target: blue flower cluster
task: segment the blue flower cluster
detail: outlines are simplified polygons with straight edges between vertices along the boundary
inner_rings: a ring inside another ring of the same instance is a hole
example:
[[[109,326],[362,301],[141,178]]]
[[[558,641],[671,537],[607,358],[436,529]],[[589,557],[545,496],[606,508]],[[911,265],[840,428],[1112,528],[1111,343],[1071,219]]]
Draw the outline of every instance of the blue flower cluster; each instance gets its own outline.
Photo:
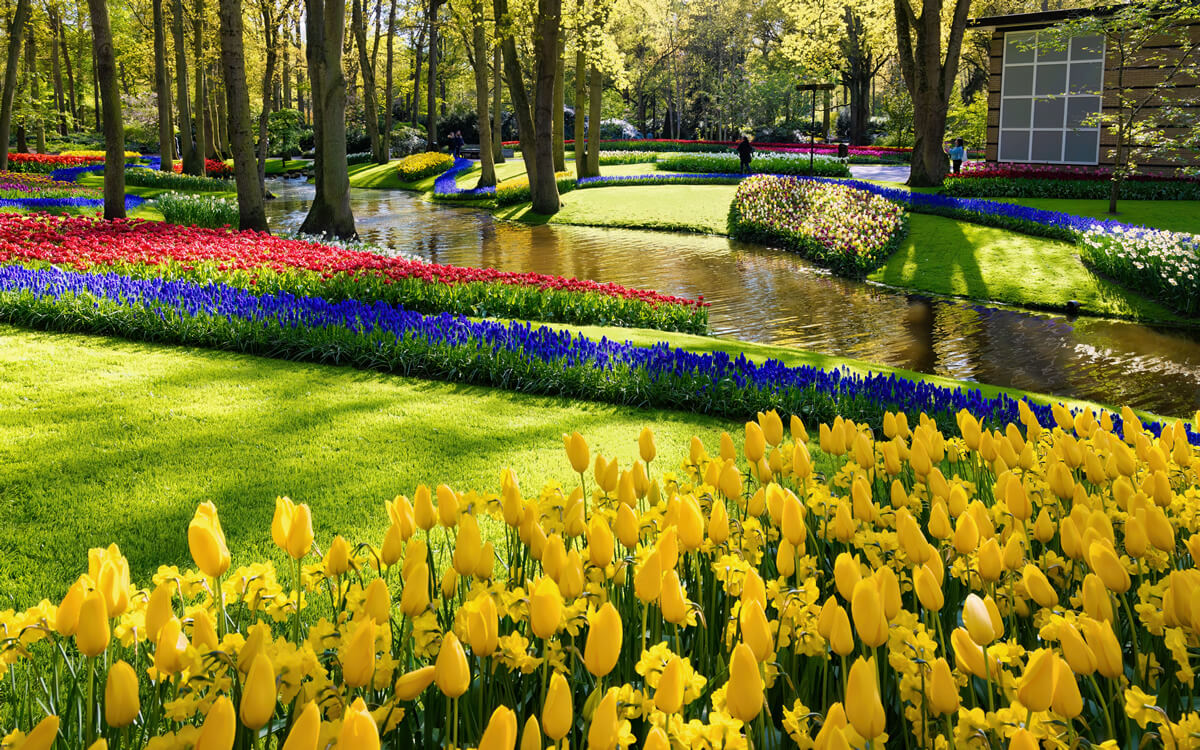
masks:
[[[457,177],[471,168],[474,162],[465,158],[457,158],[449,170],[443,173],[435,180],[434,189],[434,194],[439,197],[469,198],[495,195],[495,187],[488,187],[473,189],[460,189],[457,185]]]
[[[878,417],[884,409],[925,412],[952,422],[952,415],[963,408],[995,425],[1019,420],[1017,401],[1005,395],[989,397],[974,389],[957,389],[891,375],[789,366],[776,359],[758,363],[721,352],[697,354],[662,343],[646,347],[513,321],[505,323],[448,314],[425,315],[381,302],[333,301],[281,292],[261,295],[222,284],[211,284],[7,266],[0,269],[0,318],[97,330],[297,357],[323,357],[315,347],[318,341],[333,341],[338,352],[359,351],[370,357],[362,365],[530,391],[742,416],[771,406],[812,417],[817,407]],[[1049,405],[1028,404],[1044,425],[1053,423]],[[1191,443],[1200,445],[1200,434],[1188,432]],[[1163,427],[1158,423],[1145,425],[1156,434]],[[1120,430],[1120,416],[1113,415],[1114,425]]]
[[[79,208],[100,207],[104,206],[104,200],[100,198],[88,198],[76,197],[54,198],[32,197],[30,198],[0,198],[0,208],[16,208],[32,210],[40,210],[71,207]],[[145,199],[139,196],[131,195],[125,195],[125,205],[127,210],[140,206],[145,203]]]

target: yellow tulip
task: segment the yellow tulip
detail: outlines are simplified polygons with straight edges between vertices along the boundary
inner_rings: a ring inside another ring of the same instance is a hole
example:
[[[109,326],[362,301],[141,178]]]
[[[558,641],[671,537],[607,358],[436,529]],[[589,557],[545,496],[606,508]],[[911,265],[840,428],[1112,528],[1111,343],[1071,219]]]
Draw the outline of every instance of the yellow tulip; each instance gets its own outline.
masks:
[[[302,559],[310,550],[314,537],[311,512],[307,504],[295,504],[288,498],[284,497],[277,499],[275,516],[272,523],[272,536],[275,543],[293,559]]]
[[[452,528],[458,523],[459,507],[458,495],[448,486],[444,484],[439,484],[436,489],[436,501],[438,517],[438,521],[444,528]]]
[[[1064,657],[1071,670],[1080,675],[1085,676],[1091,675],[1096,670],[1096,657],[1073,623],[1063,622],[1058,627],[1057,634]]]
[[[449,698],[457,698],[464,694],[469,687],[471,680],[470,668],[460,642],[453,632],[445,634],[435,664],[435,672],[434,679],[440,690]]]
[[[874,580],[860,580],[855,588],[851,603],[851,611],[856,631],[861,641],[867,646],[876,647],[886,644],[888,636],[888,625]]]
[[[55,715],[47,715],[26,735],[24,740],[20,745],[21,750],[49,750],[57,738],[61,720]]]
[[[351,704],[344,715],[343,724],[337,740],[337,747],[352,748],[356,750],[379,750],[380,744],[377,726],[363,699],[359,697]]]
[[[656,726],[651,728],[647,735],[646,739],[642,746],[642,750],[670,750],[670,742],[665,732],[660,728]]]
[[[617,688],[610,688],[600,701],[592,715],[591,723],[588,732],[588,750],[615,750],[620,736],[620,724],[617,712]]]
[[[977,595],[971,592],[965,599],[962,612],[962,620],[972,640],[980,646],[987,646],[997,637],[995,632],[990,614],[984,601]]]
[[[104,597],[109,618],[115,618],[124,613],[127,608],[129,599],[130,577],[127,559],[120,552],[115,543],[105,550],[103,559],[99,567],[99,574],[96,580],[96,587]]]
[[[746,457],[750,463],[756,464],[764,457],[765,453],[766,440],[762,429],[756,422],[747,422],[745,425],[745,439],[744,450]]]
[[[350,552],[349,543],[339,534],[332,541],[324,559],[324,566],[325,574],[330,577],[335,577],[343,575],[351,568]]]
[[[954,534],[954,546],[959,555],[966,555],[977,550],[979,544],[980,533],[972,515],[963,513],[958,518]]]
[[[1044,608],[1052,608],[1058,605],[1058,596],[1043,572],[1034,563],[1027,563],[1023,569],[1022,580],[1028,594],[1038,605]]]
[[[478,746],[478,750],[513,750],[516,741],[517,727],[516,713],[502,704],[493,711]]]
[[[198,568],[206,575],[212,578],[220,577],[229,568],[231,560],[225,537],[218,518],[215,506],[210,501],[199,505],[188,527],[188,542],[190,552]]]
[[[521,739],[520,750],[543,750],[542,736],[539,725],[535,716],[530,715],[527,720],[523,729]]]
[[[844,656],[854,652],[854,640],[851,630],[849,617],[844,608],[839,605],[833,611],[833,617],[829,639],[830,645],[834,653]]]
[[[191,642],[200,651],[209,651],[217,649],[219,645],[219,639],[216,632],[215,623],[210,615],[204,609],[198,609],[193,611],[192,622],[192,631]]]
[[[110,632],[107,609],[104,598],[98,591],[92,591],[85,596],[80,608],[77,629],[75,634],[76,646],[85,657],[96,657],[106,650],[110,640]]]
[[[561,624],[563,608],[563,600],[558,585],[548,576],[543,576],[534,587],[529,599],[530,621],[532,631],[537,638],[548,639],[556,634]]]
[[[654,694],[654,702],[657,709],[669,715],[677,713],[682,709],[685,684],[684,680],[683,661],[677,656],[673,656],[667,663],[659,678],[659,682]]]
[[[930,519],[928,523],[928,530],[930,535],[936,539],[940,540],[944,540],[950,537],[953,532],[949,518],[947,514],[945,505],[941,502],[938,502],[933,505],[930,515]]]
[[[638,441],[639,445],[639,454],[642,460],[648,464],[654,460],[657,454],[654,436],[649,427],[644,427],[640,432]]]
[[[663,617],[666,621],[676,625],[686,622],[689,609],[687,600],[677,571],[672,567],[663,577],[662,584],[661,599],[660,603]]]
[[[145,618],[146,634],[151,642],[156,641],[159,632],[167,620],[173,616],[172,601],[172,586],[168,583],[163,583],[155,588],[147,604]]]
[[[570,435],[563,434],[564,446],[569,460],[575,473],[582,474],[586,471],[590,463],[590,450],[585,440],[577,430]]]
[[[861,573],[857,558],[846,552],[842,552],[836,557],[834,565],[835,588],[845,601],[850,602],[861,579]]]
[[[978,571],[982,580],[992,583],[998,581],[1004,569],[1002,550],[996,538],[991,536],[979,548],[977,561]]]
[[[587,538],[589,561],[594,567],[605,568],[612,563],[614,556],[614,536],[607,522],[602,516],[596,515],[588,527]]]
[[[440,589],[443,599],[449,600],[453,598],[458,587],[459,576],[453,567],[448,567],[444,572],[440,582]]]
[[[926,565],[920,565],[914,569],[914,584],[919,601],[925,609],[936,612],[944,606],[944,594],[934,575]]]
[[[957,686],[948,664],[944,658],[934,660],[926,688],[932,712],[936,714],[951,714],[956,713],[960,705],[960,697]]]
[[[541,716],[542,732],[556,743],[563,739],[570,730],[573,724],[574,714],[571,692],[566,680],[560,672],[554,671],[551,676],[545,699]]]
[[[599,679],[611,672],[620,656],[623,639],[623,625],[619,614],[610,602],[605,602],[596,612],[589,617],[589,625],[587,639],[584,651],[584,664],[588,671]]]
[[[1121,645],[1108,622],[1089,619],[1080,620],[1083,629],[1087,645],[1092,651],[1096,658],[1096,671],[1106,678],[1115,679],[1124,675],[1124,665]]]
[[[730,459],[726,461],[719,475],[719,490],[729,500],[736,501],[741,497],[743,487],[742,480],[742,476],[733,461]]]
[[[413,701],[433,683],[437,667],[430,665],[402,675],[397,681],[394,690],[397,699],[405,701]]]
[[[320,711],[315,701],[309,701],[300,712],[281,750],[316,750],[320,734],[321,718]]]
[[[777,411],[773,409],[764,413],[758,413],[757,418],[767,443],[773,446],[779,445],[783,440],[783,425],[782,420]]]
[[[850,668],[846,689],[846,698],[844,705],[847,719],[856,732],[866,739],[872,739],[884,733],[886,719],[879,691],[874,660],[869,660],[859,657]]]
[[[1040,750],[1041,746],[1036,737],[1026,729],[1022,728],[1016,731],[1010,738],[1008,745],[1008,750]]]
[[[421,561],[405,579],[401,597],[400,609],[403,614],[410,618],[415,618],[427,610],[430,603],[430,592],[429,569],[425,563]]]
[[[700,547],[704,539],[704,521],[702,513],[698,504],[694,497],[688,496],[682,499],[680,505],[680,515],[678,525],[678,536],[681,547],[686,551],[694,551]]]
[[[228,697],[222,695],[216,700],[207,713],[198,738],[194,750],[230,750],[233,745],[236,729],[236,720],[233,706]]]
[[[767,660],[774,650],[774,643],[767,617],[760,603],[756,600],[751,600],[747,603],[742,605],[739,614],[739,621],[742,639],[750,647],[759,663]]]
[[[1057,656],[1047,648],[1034,651],[1027,664],[1017,689],[1017,697],[1025,707],[1038,712],[1049,709],[1055,689],[1055,681],[1058,675],[1056,664]]]
[[[956,668],[967,674],[981,678],[994,680],[997,675],[997,670],[992,668],[983,648],[975,642],[964,628],[956,628],[951,634],[951,643],[955,656]]]
[[[639,539],[639,521],[636,511],[630,506],[621,503],[617,510],[615,529],[616,535],[621,544],[630,550],[636,549]]]
[[[498,630],[497,613],[494,602],[490,596],[485,595],[478,598],[476,605],[467,610],[467,641],[474,655],[485,657],[493,653],[498,644]]]
[[[842,702],[835,702],[829,706],[820,730],[814,740],[814,750],[850,750],[842,730],[848,726]]]
[[[418,527],[427,532],[437,524],[437,512],[434,507],[431,492],[427,486],[419,485],[414,494],[414,518]]]
[[[69,589],[57,609],[55,620],[55,629],[60,635],[67,637],[75,634],[79,621],[80,611],[87,592],[82,576]]]
[[[726,694],[727,710],[732,717],[746,723],[753,721],[761,711],[763,700],[763,685],[758,665],[750,648],[745,643],[739,643],[733,650],[730,661],[729,678]]]
[[[249,628],[243,645],[238,654],[237,661],[238,671],[248,673],[254,659],[264,648],[267,642],[271,640],[270,626],[263,622],[259,622]]]
[[[378,626],[390,621],[391,605],[390,593],[386,583],[383,578],[376,578],[367,586],[363,608],[364,613],[374,621]]]
[[[270,719],[275,710],[277,692],[274,669],[268,657],[260,652],[255,656],[244,684],[239,710],[241,721],[248,728],[254,731],[261,729]]]
[[[134,669],[125,661],[118,661],[109,668],[105,689],[105,721],[110,727],[121,728],[131,724],[140,712],[139,688],[137,675]]]
[[[1076,677],[1069,665],[1061,659],[1056,659],[1056,668],[1055,687],[1051,707],[1054,712],[1068,719],[1074,719],[1082,712],[1083,704]]]
[[[1121,595],[1130,589],[1131,583],[1130,576],[1120,561],[1114,550],[1105,542],[1093,542],[1088,551],[1088,558],[1091,567],[1110,591]]]
[[[162,674],[173,675],[180,673],[187,665],[186,653],[188,645],[188,640],[182,631],[181,622],[176,617],[171,617],[161,628],[156,642],[154,654],[154,665],[156,670]]]
[[[376,657],[375,643],[376,623],[369,616],[360,619],[343,648],[342,658],[343,680],[348,686],[355,688],[369,685],[374,674]]]

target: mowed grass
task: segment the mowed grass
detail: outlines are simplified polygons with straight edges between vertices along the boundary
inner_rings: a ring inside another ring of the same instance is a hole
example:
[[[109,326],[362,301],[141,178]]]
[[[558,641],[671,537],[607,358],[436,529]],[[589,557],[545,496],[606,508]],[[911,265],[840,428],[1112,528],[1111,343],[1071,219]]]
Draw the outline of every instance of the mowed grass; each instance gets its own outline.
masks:
[[[1150,200],[1122,200],[1118,202],[1118,213],[1114,215],[1107,212],[1108,200],[1058,199],[997,199],[1035,208],[1089,217],[1103,220],[1110,219],[1126,223],[1146,226],[1173,231],[1200,234],[1200,201]]]
[[[720,431],[738,426],[708,417],[521,395],[494,389],[415,380],[380,373],[82,335],[43,333],[0,325],[0,463],[0,595],[8,606],[27,606],[46,596],[56,601],[86,566],[87,548],[116,542],[130,559],[134,580],[143,584],[160,564],[191,565],[185,531],[197,503],[211,499],[218,507],[236,565],[274,554],[269,531],[276,496],[286,495],[312,506],[318,545],[326,546],[334,534],[380,543],[388,522],[383,503],[398,494],[411,494],[418,483],[446,483],[460,491],[498,492],[501,468],[513,467],[527,495],[535,496],[547,480],[576,484],[562,447],[561,433],[579,429],[593,448],[628,465],[637,455],[637,435],[644,424],[653,427],[664,462],[653,471],[674,470],[692,435],[699,435],[715,451]]]
[[[532,212],[528,204],[498,211],[499,217],[534,224],[544,223],[695,232],[724,235],[727,231],[727,218],[736,185],[683,185],[670,184],[621,187],[605,187],[576,190],[562,196],[562,210],[550,218]],[[624,167],[642,167],[654,165],[620,165]]]
[[[1063,308],[1069,300],[1078,300],[1087,314],[1155,321],[1177,322],[1181,319],[1165,308],[1092,273],[1082,262],[1073,244],[953,220],[948,218],[912,213],[908,237],[885,265],[868,276],[870,280],[894,286],[947,295],[1032,307]]]

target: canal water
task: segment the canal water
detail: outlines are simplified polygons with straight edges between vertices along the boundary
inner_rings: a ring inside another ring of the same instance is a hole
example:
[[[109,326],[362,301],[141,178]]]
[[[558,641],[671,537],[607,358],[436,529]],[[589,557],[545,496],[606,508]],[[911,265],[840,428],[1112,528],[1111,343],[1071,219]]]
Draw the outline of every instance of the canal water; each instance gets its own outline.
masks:
[[[784,345],[955,378],[1149,410],[1164,415],[1189,416],[1200,407],[1200,333],[1082,317],[1076,319],[954,300],[924,297],[832,276],[792,254],[717,237],[629,230],[560,226],[529,227],[498,221],[488,212],[429,203],[405,191],[351,190],[357,229],[364,240],[439,263],[561,275],[638,287],[709,301],[711,332],[747,341]],[[300,227],[314,188],[301,180],[272,180],[269,187],[277,197],[267,208],[272,227],[283,232]]]

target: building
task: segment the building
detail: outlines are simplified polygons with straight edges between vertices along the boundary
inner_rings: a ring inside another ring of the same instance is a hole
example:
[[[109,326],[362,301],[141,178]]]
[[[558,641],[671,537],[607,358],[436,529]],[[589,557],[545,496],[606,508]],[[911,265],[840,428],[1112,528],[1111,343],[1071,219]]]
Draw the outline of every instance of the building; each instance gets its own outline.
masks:
[[[1043,31],[1063,22],[1105,9],[1077,9],[974,18],[968,26],[991,30],[990,65],[986,159],[993,162],[1112,166],[1114,160],[1115,130],[1097,127],[1094,119],[1103,107],[1106,112],[1116,112],[1119,56],[1110,53],[1102,36],[1074,38],[1066,49],[1038,44]],[[1142,64],[1135,58],[1126,60],[1124,74],[1125,86],[1148,91],[1163,82],[1164,74],[1157,64]],[[1181,75],[1163,95],[1200,109],[1200,87],[1196,78]],[[1156,160],[1141,166],[1200,166],[1200,153],[1194,151],[1177,160]],[[1162,46],[1147,45],[1147,55],[1169,53],[1179,42],[1164,37]],[[1194,42],[1200,40],[1200,22],[1186,29]],[[1162,102],[1154,99],[1142,110],[1148,115],[1161,108]]]

